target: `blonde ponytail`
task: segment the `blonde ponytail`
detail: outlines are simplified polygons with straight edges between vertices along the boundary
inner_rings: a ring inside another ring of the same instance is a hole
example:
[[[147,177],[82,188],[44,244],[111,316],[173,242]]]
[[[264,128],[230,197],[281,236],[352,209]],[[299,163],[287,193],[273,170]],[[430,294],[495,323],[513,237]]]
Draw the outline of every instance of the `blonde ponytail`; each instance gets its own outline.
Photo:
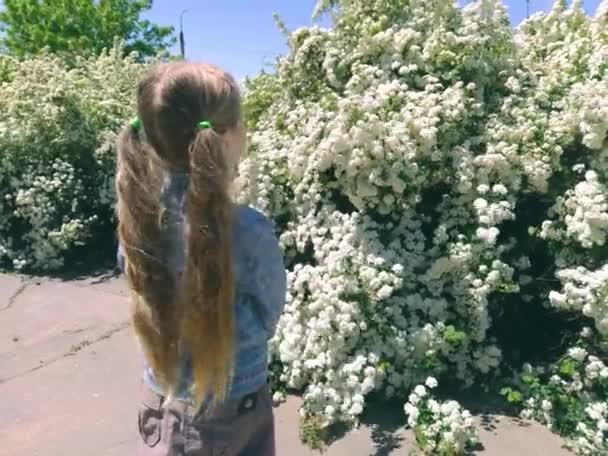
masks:
[[[182,332],[186,343],[196,355],[193,359],[195,398],[199,403],[210,393],[216,401],[224,400],[228,391],[233,365],[235,329],[234,314],[234,273],[232,267],[231,245],[233,208],[226,183],[229,178],[229,171],[220,136],[210,128],[198,133],[189,151],[190,161],[190,184],[187,199],[187,221],[188,225],[187,248],[187,262],[184,292],[184,312],[188,317],[183,320]]]
[[[131,292],[132,316],[132,323],[151,366],[159,375],[159,381],[172,394],[178,375],[177,368],[179,361],[178,334],[180,315],[175,299],[175,285],[173,276],[166,265],[164,248],[161,235],[162,227],[158,216],[162,211],[158,196],[162,171],[154,152],[149,145],[141,141],[138,135],[132,128],[128,128],[119,139],[116,184],[118,197],[117,212],[119,222],[118,233],[126,258],[126,275]]]

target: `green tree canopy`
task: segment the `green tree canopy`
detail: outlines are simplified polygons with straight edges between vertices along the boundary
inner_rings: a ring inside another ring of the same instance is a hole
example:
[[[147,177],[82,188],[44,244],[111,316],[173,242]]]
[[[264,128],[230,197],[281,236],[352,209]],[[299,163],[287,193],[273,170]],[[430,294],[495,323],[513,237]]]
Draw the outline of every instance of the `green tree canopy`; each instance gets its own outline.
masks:
[[[6,53],[20,57],[31,55],[47,47],[54,53],[91,54],[99,55],[104,48],[111,48],[117,38],[125,40],[125,53],[137,51],[142,58],[153,56],[171,46],[175,41],[173,27],[162,27],[141,18],[141,14],[151,8],[153,0],[4,0],[4,9],[0,13],[0,29],[5,33],[1,41]]]

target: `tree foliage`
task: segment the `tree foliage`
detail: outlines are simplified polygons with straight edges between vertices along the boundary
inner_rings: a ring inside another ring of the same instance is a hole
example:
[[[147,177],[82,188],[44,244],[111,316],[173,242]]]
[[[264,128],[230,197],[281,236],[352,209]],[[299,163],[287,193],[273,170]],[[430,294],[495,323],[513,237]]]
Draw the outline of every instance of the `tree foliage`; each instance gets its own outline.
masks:
[[[175,42],[173,27],[162,27],[140,17],[142,13],[150,9],[153,0],[4,0],[4,9],[0,14],[0,29],[5,33],[2,42],[5,52],[21,58],[34,55],[44,48],[49,48],[52,53],[63,54],[99,55],[103,49],[112,48],[117,38],[125,41],[124,52],[129,53],[135,51],[143,58],[155,56],[160,52],[165,51]]]

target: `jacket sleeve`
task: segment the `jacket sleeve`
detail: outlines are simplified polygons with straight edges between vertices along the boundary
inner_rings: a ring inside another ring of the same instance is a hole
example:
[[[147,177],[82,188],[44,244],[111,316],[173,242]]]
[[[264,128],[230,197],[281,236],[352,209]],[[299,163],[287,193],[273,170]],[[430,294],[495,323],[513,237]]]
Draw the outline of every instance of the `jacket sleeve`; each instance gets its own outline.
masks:
[[[284,309],[286,297],[286,274],[283,255],[271,224],[267,221],[267,225],[261,234],[256,246],[253,261],[253,269],[250,283],[252,296],[259,308],[268,339],[274,337],[278,321]]]
[[[123,274],[125,273],[125,259],[124,252],[123,248],[121,244],[119,244],[117,252],[117,263],[118,267]]]

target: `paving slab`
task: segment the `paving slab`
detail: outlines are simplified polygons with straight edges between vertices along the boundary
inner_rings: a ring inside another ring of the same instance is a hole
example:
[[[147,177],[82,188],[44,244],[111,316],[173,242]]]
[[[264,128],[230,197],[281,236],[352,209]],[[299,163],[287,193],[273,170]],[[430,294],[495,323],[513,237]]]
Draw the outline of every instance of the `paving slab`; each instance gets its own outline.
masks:
[[[16,277],[0,275],[0,309],[17,294],[10,307],[0,312],[0,409],[0,456],[121,456],[133,454],[137,437],[136,414],[140,386],[141,360],[133,334],[128,324],[128,303],[123,293],[126,289],[120,279],[110,278],[99,282],[82,280],[65,283],[49,280],[32,282]],[[413,446],[413,434],[402,427],[403,417],[393,415],[402,407],[398,405],[390,410],[376,410],[369,414],[366,424],[337,440],[326,449],[325,456],[376,456],[407,455]],[[560,445],[560,439],[541,426],[519,422],[507,417],[488,415],[479,418],[482,449],[475,454],[498,456],[570,455]],[[317,454],[299,441],[298,418],[299,398],[289,397],[286,403],[275,409],[277,433],[277,455],[282,456],[307,456]],[[19,340],[15,343],[11,337],[18,334]],[[74,341],[86,342],[74,347]]]
[[[135,342],[130,330],[126,328],[109,338],[87,346],[75,355],[66,357],[21,377],[0,384],[0,394],[3,404],[0,413],[0,439],[3,443],[0,452],[1,456],[24,456],[29,455],[52,456],[103,455],[121,445],[128,444],[123,455],[131,454],[137,433],[135,414],[137,401],[141,366],[136,355]]]
[[[562,439],[557,435],[552,433],[546,428],[538,424],[515,419],[505,416],[496,415],[484,418],[485,424],[479,424],[479,437],[483,447],[482,455],[501,456],[572,456],[571,452],[562,447]]]
[[[128,302],[124,297],[62,282],[39,279],[21,280],[18,284],[8,276],[0,276],[0,285],[7,283],[8,294],[3,289],[0,304],[0,364],[0,383],[21,375],[54,361],[63,356],[76,352],[86,345],[110,335],[128,324]]]

